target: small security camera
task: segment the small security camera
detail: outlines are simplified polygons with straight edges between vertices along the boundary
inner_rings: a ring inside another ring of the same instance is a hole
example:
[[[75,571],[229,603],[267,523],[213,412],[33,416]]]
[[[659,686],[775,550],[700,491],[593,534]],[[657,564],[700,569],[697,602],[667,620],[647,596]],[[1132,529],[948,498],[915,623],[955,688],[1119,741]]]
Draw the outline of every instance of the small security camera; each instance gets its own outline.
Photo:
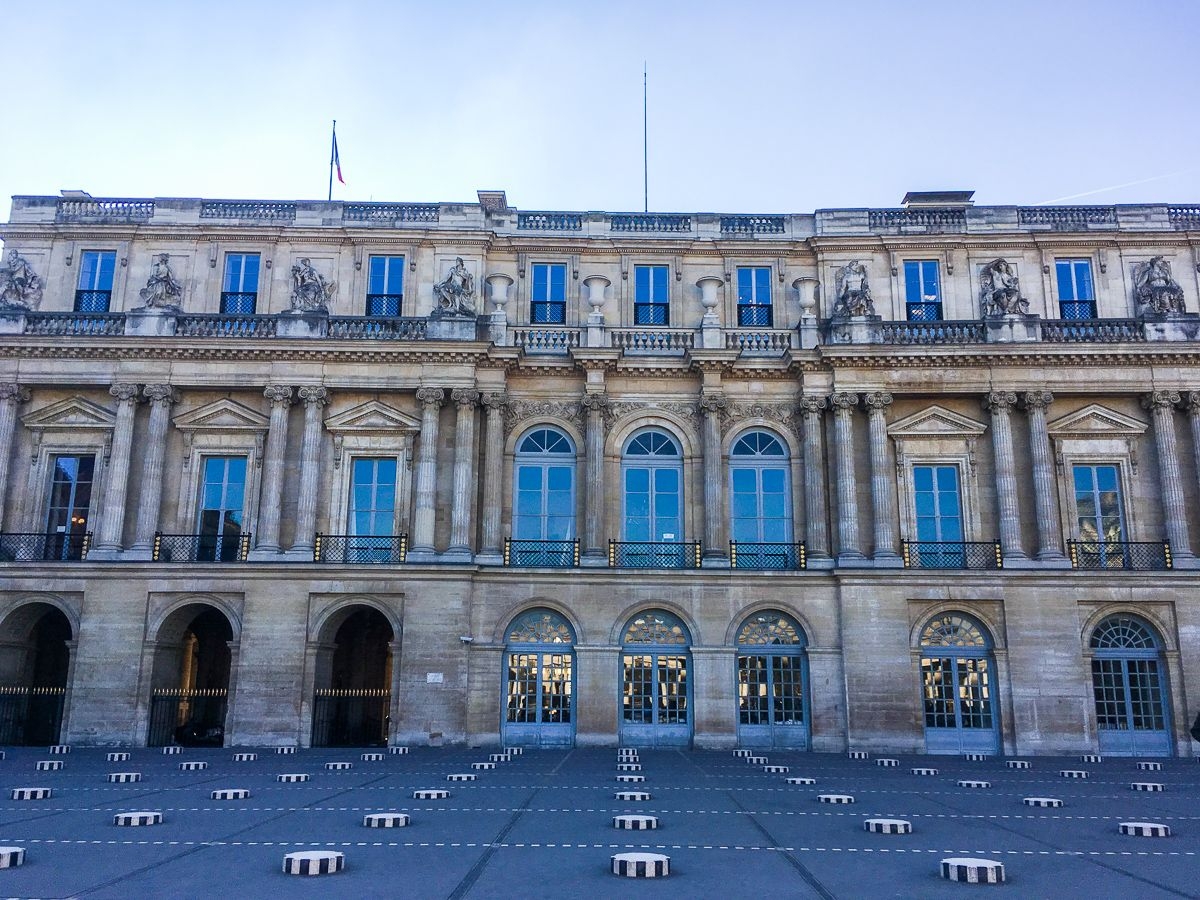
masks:
[[[473,637],[466,635],[462,635],[459,639],[461,643],[466,644],[473,644]]]

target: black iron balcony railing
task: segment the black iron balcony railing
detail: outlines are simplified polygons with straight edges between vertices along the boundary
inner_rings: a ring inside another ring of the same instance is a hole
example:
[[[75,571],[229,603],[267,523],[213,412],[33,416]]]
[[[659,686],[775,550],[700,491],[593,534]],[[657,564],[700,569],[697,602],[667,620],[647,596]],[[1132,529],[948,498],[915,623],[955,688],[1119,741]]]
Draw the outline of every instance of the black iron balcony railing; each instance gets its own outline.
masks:
[[[643,542],[610,540],[608,547],[608,562],[610,567],[661,569],[677,569],[700,568],[701,562],[701,542]]]
[[[109,311],[112,294],[111,290],[76,290],[74,301],[74,311],[84,313],[105,313]]]
[[[634,303],[634,325],[669,326],[669,308],[666,304],[656,303]]]
[[[408,550],[408,534],[393,536],[337,535],[327,535],[318,533],[314,539],[313,561],[317,563],[359,565],[397,565],[405,562]]]
[[[1074,301],[1060,301],[1060,317],[1065,320],[1077,320],[1081,319],[1088,320],[1097,318],[1097,311],[1095,302],[1086,300],[1076,300]]]
[[[911,302],[906,304],[906,314],[908,322],[938,322],[943,320],[943,307],[940,301],[933,302]]]
[[[753,326],[772,327],[773,320],[772,307],[768,304],[739,303],[737,307],[737,318],[739,326]]]
[[[0,532],[0,562],[53,561],[78,561],[86,559],[92,537],[92,533],[30,533]]]
[[[789,543],[783,542],[744,542],[731,540],[729,544],[730,568],[741,569],[774,570],[795,570],[807,568],[806,545],[802,542]]]
[[[152,560],[158,562],[242,562],[246,560],[250,549],[251,533],[245,532],[219,535],[209,534],[165,534],[157,531],[154,538]]]
[[[980,542],[950,542],[904,541],[902,545],[902,557],[905,568],[938,569],[1002,569],[1002,552],[1000,541]]]
[[[1173,568],[1170,541],[1144,542],[1068,540],[1068,551],[1073,569],[1169,570]]]
[[[560,568],[577,567],[580,563],[580,543],[578,539],[551,540],[530,540],[505,538],[503,564],[508,567],[551,567]]]
[[[565,301],[531,301],[531,324],[561,324],[565,322]]]
[[[230,292],[226,291],[221,293],[220,304],[220,312],[227,315],[252,315],[256,313],[257,292]]]
[[[367,294],[366,299],[366,315],[370,317],[392,317],[401,315],[402,294]]]

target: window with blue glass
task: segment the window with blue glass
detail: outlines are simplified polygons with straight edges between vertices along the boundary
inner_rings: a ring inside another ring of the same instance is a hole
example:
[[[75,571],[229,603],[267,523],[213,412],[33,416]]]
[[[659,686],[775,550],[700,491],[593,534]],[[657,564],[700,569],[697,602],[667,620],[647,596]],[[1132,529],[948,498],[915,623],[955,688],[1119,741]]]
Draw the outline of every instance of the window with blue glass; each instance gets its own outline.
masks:
[[[771,299],[771,271],[769,267],[739,267],[737,271],[737,320],[739,326],[761,326],[770,327],[774,324]]]
[[[669,325],[669,267],[664,265],[642,265],[634,267],[635,280],[634,323],[638,325]]]
[[[1091,259],[1056,259],[1056,275],[1060,314],[1062,319],[1089,319],[1096,318],[1096,308],[1091,263]]]
[[[638,542],[682,542],[681,511],[682,456],[679,446],[672,437],[656,428],[637,433],[627,444],[623,456],[623,540]]]
[[[403,296],[403,277],[405,260],[403,256],[370,256],[369,261],[368,284],[366,303],[366,316],[400,316]]]
[[[920,542],[947,543],[964,541],[963,522],[958,467],[954,465],[915,465],[913,469],[914,500],[916,513],[916,539]]]
[[[259,276],[260,256],[256,253],[226,253],[221,299],[221,312],[225,314],[255,314],[256,308]]]
[[[921,322],[942,320],[943,316],[942,296],[940,286],[939,263],[935,260],[905,260],[904,267],[906,302],[906,317],[908,321]]]
[[[397,462],[394,457],[379,458],[354,458],[352,465],[352,483],[348,525],[350,534],[357,536],[385,536],[390,537],[394,535]]]
[[[531,266],[532,284],[530,320],[532,324],[564,324],[566,319],[566,264],[535,264]]]
[[[229,561],[238,557],[242,529],[246,479],[246,456],[223,457],[205,457],[198,517],[199,542],[197,558],[202,561]]]
[[[782,443],[776,436],[764,431],[751,431],[738,439],[733,446],[730,457],[731,485],[731,538],[738,542],[786,543],[792,541],[792,525],[788,473],[788,455]]]
[[[110,308],[115,269],[115,251],[103,251],[85,250],[80,255],[79,279],[75,295],[74,308],[75,312],[107,312]]]
[[[517,448],[515,472],[513,530],[513,539],[542,541],[569,540],[575,538],[575,448],[569,438],[558,429],[538,428],[523,437]]]

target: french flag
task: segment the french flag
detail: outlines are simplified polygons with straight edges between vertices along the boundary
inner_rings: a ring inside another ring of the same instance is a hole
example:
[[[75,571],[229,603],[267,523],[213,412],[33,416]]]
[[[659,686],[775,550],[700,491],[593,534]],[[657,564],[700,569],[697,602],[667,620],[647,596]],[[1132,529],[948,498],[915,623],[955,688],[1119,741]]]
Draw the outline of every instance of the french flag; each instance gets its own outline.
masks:
[[[333,130],[332,149],[332,162],[336,169],[337,178],[339,182],[345,185],[341,169],[336,136],[336,126]]]

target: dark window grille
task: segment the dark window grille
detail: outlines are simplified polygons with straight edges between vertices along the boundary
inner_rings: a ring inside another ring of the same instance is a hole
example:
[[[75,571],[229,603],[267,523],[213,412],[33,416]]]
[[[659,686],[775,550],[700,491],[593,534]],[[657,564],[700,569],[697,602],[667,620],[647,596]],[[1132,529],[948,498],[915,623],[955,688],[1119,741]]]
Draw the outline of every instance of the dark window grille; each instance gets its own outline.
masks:
[[[365,315],[377,317],[393,317],[401,315],[402,295],[398,294],[368,294],[366,298],[366,308]]]
[[[221,292],[221,310],[222,314],[243,315],[253,315],[256,310],[257,292]]]
[[[911,322],[937,322],[943,320],[943,307],[941,302],[915,302],[906,304],[907,319]]]
[[[730,541],[730,558],[731,568],[740,569],[775,570],[798,570],[807,568],[806,548],[804,543],[754,542]]]
[[[1002,567],[1002,554],[999,542],[951,542],[905,541],[902,545],[902,554],[905,567],[928,569],[998,569]]]
[[[699,542],[639,542],[610,540],[608,558],[610,567],[674,569],[700,568],[701,556],[701,547]]]
[[[92,533],[20,533],[0,533],[0,562],[51,561],[78,561],[86,559],[92,537]]]
[[[1060,301],[1060,314],[1063,320],[1093,319],[1098,318],[1095,301],[1077,300],[1075,301]]]
[[[224,534],[170,534],[156,533],[153,546],[152,560],[156,562],[242,562],[246,560],[249,550],[251,535],[247,532],[230,531]]]
[[[758,326],[773,327],[772,306],[767,304],[740,303],[737,308],[738,320],[738,326]]]
[[[408,535],[404,534],[395,536],[335,535],[316,534],[313,562],[355,565],[397,565],[405,562],[408,548]]]
[[[74,311],[85,313],[105,313],[109,311],[112,291],[108,290],[76,290],[74,301]]]
[[[636,325],[664,326],[669,325],[669,306],[664,303],[634,303],[634,321]]]
[[[531,324],[565,324],[565,301],[531,301]]]
[[[522,540],[506,539],[503,558],[504,565],[510,567],[574,567],[580,564],[580,547],[578,539],[564,540]]]
[[[1168,570],[1174,566],[1169,541],[1150,542],[1087,541],[1070,540],[1068,544],[1068,551],[1073,568],[1080,569]]]

